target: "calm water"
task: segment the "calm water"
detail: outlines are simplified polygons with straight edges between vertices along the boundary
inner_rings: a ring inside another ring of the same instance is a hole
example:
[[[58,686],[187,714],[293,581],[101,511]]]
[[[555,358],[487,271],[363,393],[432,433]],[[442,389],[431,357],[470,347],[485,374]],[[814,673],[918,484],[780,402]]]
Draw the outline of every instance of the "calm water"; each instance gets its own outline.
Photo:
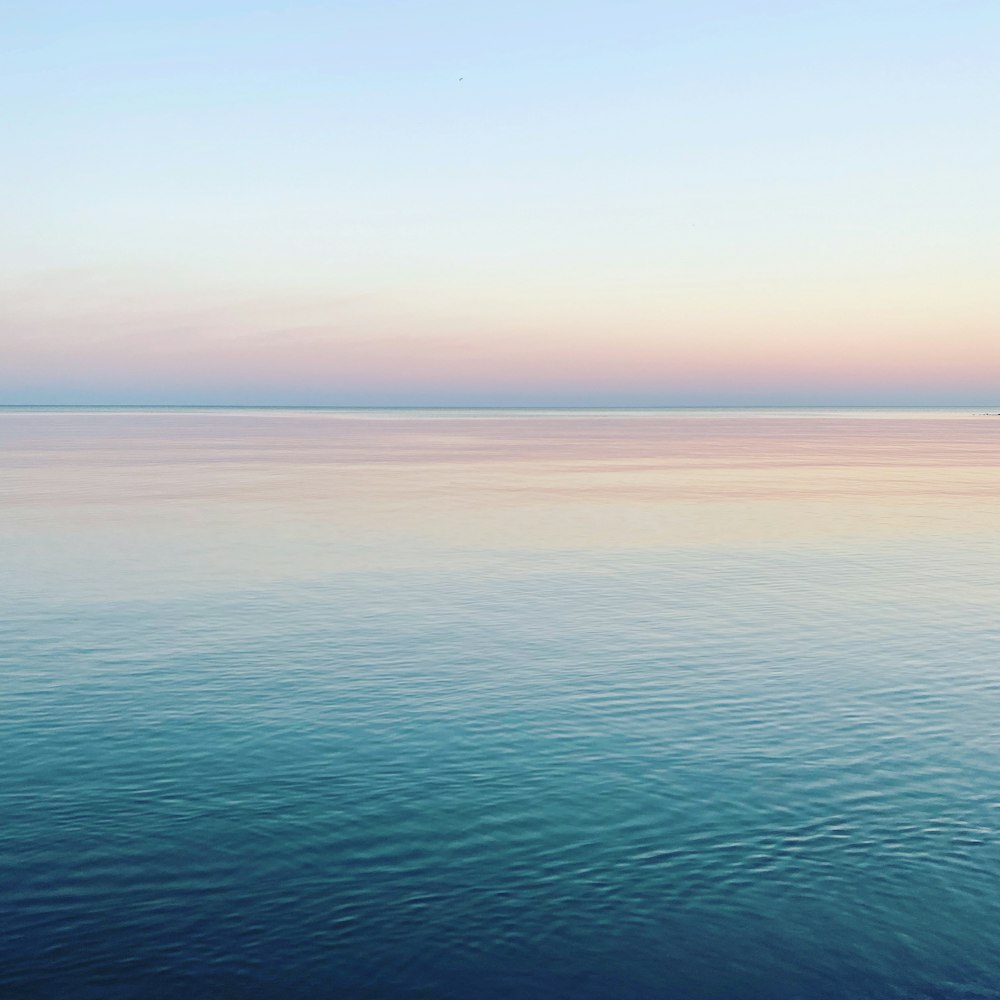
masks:
[[[5,411],[0,411],[0,996],[31,998],[621,998],[987,998],[1000,992],[1000,418],[970,412],[460,413],[288,411]]]

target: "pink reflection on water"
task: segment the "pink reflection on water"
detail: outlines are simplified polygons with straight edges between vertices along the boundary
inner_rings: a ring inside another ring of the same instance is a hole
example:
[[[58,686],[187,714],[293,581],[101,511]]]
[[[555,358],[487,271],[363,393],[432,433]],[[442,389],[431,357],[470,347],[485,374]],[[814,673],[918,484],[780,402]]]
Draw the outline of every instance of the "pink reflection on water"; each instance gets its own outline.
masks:
[[[728,467],[906,465],[994,465],[1000,433],[1000,419],[983,413],[942,411],[621,411],[458,411],[202,410],[80,410],[0,410],[0,441],[5,465],[32,464],[47,457],[86,457],[87,463],[195,463],[215,461],[307,464],[450,463],[494,461],[607,463],[616,468],[663,466]]]
[[[955,536],[993,538],[1000,523],[1000,417],[955,412],[470,412],[246,410],[80,411],[0,411],[0,535],[12,565],[20,552],[25,574],[91,573],[98,563],[108,579],[148,582],[159,574],[190,586],[214,579],[230,587],[280,575],[317,576],[351,567],[394,566],[480,557],[484,554],[712,547],[831,545],[850,540]],[[35,559],[32,539],[46,539],[46,565]],[[59,537],[60,566],[53,560],[51,539]]]

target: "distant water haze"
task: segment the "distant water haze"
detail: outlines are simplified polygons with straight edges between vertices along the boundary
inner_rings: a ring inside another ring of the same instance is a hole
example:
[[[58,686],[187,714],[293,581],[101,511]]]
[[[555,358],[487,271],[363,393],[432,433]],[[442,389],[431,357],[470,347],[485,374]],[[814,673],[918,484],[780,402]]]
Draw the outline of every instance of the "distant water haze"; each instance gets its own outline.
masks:
[[[379,997],[752,1000],[992,997],[997,992],[1000,858],[997,637],[1000,418],[981,410],[472,411],[0,409],[0,687],[0,922],[0,994],[29,997]]]
[[[45,533],[68,531],[75,544],[44,562],[29,556],[16,575],[19,591],[42,573],[51,585],[67,578],[73,559],[83,557],[77,570],[89,578],[95,558],[125,564],[104,577],[101,588],[129,587],[160,578],[143,570],[134,546],[153,543],[155,559],[165,531],[191,559],[191,575],[176,585],[203,587],[209,573],[234,583],[259,571],[261,553],[280,553],[296,575],[325,571],[330,555],[361,569],[501,551],[603,550],[828,544],[932,536],[941,530],[940,510],[968,535],[993,536],[997,514],[988,500],[996,484],[996,453],[1000,419],[970,409],[593,411],[145,410],[0,410],[7,441],[8,499]],[[119,511],[113,518],[94,517],[91,532],[81,534],[72,519],[104,513],[110,505]],[[157,532],[148,534],[150,516],[157,517]],[[113,538],[129,531],[127,545]]]

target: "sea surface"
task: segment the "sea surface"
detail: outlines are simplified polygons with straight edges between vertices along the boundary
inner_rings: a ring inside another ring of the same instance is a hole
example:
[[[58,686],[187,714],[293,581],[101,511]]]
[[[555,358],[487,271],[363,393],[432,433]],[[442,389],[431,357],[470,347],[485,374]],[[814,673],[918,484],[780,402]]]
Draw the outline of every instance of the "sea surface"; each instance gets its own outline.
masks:
[[[984,410],[488,411],[0,409],[0,997],[85,1000],[377,998],[611,1000],[968,1000],[1000,997],[1000,418]]]

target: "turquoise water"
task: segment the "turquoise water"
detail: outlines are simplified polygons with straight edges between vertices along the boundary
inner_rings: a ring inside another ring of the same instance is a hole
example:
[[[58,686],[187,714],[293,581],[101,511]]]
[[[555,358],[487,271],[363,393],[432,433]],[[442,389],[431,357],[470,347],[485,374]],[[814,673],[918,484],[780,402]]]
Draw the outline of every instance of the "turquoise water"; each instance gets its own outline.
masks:
[[[14,997],[834,998],[980,998],[1000,996],[1000,419],[971,411],[537,412],[0,410],[0,818],[0,996]]]

